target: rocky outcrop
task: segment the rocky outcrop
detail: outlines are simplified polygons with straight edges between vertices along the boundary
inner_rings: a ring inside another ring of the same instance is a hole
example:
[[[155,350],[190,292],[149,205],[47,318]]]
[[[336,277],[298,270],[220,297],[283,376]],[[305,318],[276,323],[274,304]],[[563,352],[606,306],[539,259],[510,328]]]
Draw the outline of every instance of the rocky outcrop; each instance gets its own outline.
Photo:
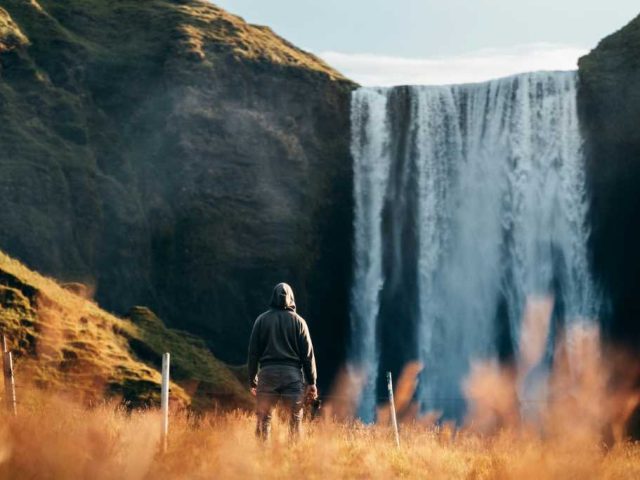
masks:
[[[349,144],[349,95],[354,85],[312,55],[296,48],[265,27],[252,26],[205,1],[193,0],[106,1],[0,0],[0,247],[34,267],[69,282],[81,282],[95,289],[97,301],[113,311],[124,312],[136,304],[148,305],[170,324],[202,336],[218,356],[229,362],[243,362],[252,321],[265,306],[273,284],[284,280],[294,285],[302,314],[308,317],[325,371],[334,369],[342,354],[342,339],[347,326],[352,201]]]
[[[588,55],[580,59],[579,66],[580,81],[579,100],[581,123],[585,134],[588,165],[588,180],[592,202],[592,248],[595,271],[604,297],[609,300],[602,314],[603,323],[613,339],[637,345],[640,340],[640,222],[640,105],[640,16],[622,29],[606,38]]]

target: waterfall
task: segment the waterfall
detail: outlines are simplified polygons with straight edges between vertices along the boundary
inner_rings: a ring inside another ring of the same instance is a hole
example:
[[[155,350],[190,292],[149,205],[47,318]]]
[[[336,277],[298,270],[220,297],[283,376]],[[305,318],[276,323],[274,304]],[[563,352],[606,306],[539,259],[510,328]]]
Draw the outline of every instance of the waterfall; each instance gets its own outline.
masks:
[[[357,180],[354,185],[355,205],[355,261],[354,284],[352,290],[352,355],[367,374],[367,384],[363,392],[361,411],[363,418],[370,420],[375,407],[375,388],[378,360],[377,354],[376,323],[378,312],[378,296],[383,285],[382,266],[382,236],[381,219],[387,181],[391,159],[387,153],[388,135],[385,116],[387,97],[384,92],[372,89],[357,91],[353,99],[352,114],[352,153],[354,161],[354,176]]]
[[[355,204],[354,279],[352,290],[352,363],[368,374],[361,404],[363,419],[373,418],[379,369],[396,368],[409,359],[420,359],[426,367],[418,393],[423,409],[440,409],[453,418],[464,411],[459,387],[473,359],[513,357],[518,350],[520,324],[528,298],[554,296],[554,327],[591,318],[595,315],[595,303],[587,256],[587,200],[576,103],[576,72],[541,72],[520,75],[479,84],[429,87],[361,88],[352,97],[352,144]]]

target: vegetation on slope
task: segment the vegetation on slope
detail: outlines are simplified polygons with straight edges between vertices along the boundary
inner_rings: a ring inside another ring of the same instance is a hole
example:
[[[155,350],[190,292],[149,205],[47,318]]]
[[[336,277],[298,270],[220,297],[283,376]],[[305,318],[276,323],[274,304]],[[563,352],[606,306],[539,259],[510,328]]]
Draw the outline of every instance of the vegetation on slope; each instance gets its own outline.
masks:
[[[135,307],[130,310],[129,318],[136,327],[129,331],[129,345],[138,358],[160,369],[162,352],[171,352],[171,376],[188,394],[192,400],[192,407],[199,410],[210,408],[214,405],[231,406],[236,407],[240,406],[249,407],[252,403],[248,396],[247,390],[230,369],[213,356],[202,339],[186,332],[166,328],[162,322],[152,311],[145,307]]]
[[[10,17],[6,10],[0,8],[0,52],[5,52],[10,51],[17,47],[24,46],[28,43],[27,39]]]
[[[117,397],[134,407],[157,404],[159,400],[160,366],[162,352],[172,352],[172,401],[180,405],[198,408],[210,408],[216,405],[247,406],[249,401],[246,391],[228,368],[212,356],[202,341],[182,332],[169,329],[150,311],[143,307],[132,308],[131,319],[118,318],[102,310],[95,303],[70,290],[81,291],[78,285],[63,286],[30,270],[20,263],[0,251],[0,327],[9,340],[9,346],[16,354],[17,383],[21,389],[33,386],[63,392],[86,402],[100,401],[105,397]]]

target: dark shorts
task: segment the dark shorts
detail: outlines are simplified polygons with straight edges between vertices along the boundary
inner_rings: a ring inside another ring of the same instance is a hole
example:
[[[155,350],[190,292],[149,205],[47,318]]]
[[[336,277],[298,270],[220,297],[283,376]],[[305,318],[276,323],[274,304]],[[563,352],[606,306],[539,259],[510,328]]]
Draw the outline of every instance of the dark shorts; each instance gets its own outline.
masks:
[[[257,409],[259,414],[268,415],[279,400],[281,400],[293,415],[301,414],[303,405],[305,385],[302,370],[293,366],[277,365],[270,365],[261,368],[258,375],[257,396]]]
[[[304,394],[304,380],[302,370],[296,367],[283,365],[269,365],[260,369],[258,376],[257,395],[264,397],[277,397],[287,401],[302,402],[302,398]]]
[[[257,419],[256,435],[265,441],[269,436],[272,412],[278,402],[283,403],[289,414],[289,431],[293,438],[298,436],[303,415],[303,406],[305,385],[302,370],[293,366],[277,365],[269,365],[260,369],[258,376],[256,407]]]

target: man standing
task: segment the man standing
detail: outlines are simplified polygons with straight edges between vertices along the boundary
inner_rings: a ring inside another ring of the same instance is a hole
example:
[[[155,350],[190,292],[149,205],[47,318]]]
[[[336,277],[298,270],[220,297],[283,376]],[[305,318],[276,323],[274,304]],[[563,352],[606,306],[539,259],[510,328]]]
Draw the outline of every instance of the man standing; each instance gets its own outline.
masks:
[[[305,394],[315,399],[317,395],[316,381],[317,375],[314,351],[307,324],[303,318],[297,314],[293,291],[287,283],[280,283],[274,287],[269,309],[256,319],[250,339],[248,358],[248,369],[251,392],[257,396],[257,420],[256,435],[263,440],[269,439],[272,412],[278,400],[282,400],[288,409],[290,416],[289,430],[292,437],[298,437],[302,419]],[[305,380],[307,385],[305,393]]]

